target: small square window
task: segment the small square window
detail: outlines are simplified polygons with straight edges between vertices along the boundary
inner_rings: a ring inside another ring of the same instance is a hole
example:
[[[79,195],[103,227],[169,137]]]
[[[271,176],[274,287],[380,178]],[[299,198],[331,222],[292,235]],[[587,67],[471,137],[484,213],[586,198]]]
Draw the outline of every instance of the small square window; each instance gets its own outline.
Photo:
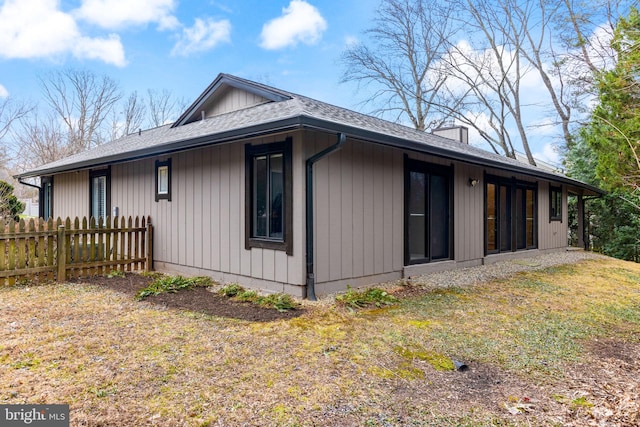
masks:
[[[166,200],[171,201],[171,159],[168,159],[164,161],[156,161],[155,164],[156,175],[155,173],[156,191],[155,200],[158,201],[162,199]]]

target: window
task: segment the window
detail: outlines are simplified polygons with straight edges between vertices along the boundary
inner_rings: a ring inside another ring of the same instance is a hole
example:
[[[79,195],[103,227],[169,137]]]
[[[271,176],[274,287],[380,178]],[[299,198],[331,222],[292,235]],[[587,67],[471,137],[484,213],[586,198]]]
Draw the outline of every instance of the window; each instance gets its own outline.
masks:
[[[529,183],[495,177],[487,177],[485,191],[485,230],[486,254],[537,248],[537,224],[536,209],[537,191],[535,185]]]
[[[406,206],[405,231],[405,265],[415,264],[441,260],[451,259],[452,239],[452,201],[451,176],[452,168],[407,159],[405,165],[405,202]]]
[[[558,187],[550,186],[550,221],[562,221],[562,188]]]
[[[110,213],[110,169],[103,169],[101,170],[95,170],[90,172],[90,216],[96,219],[101,218],[105,219]]]
[[[41,177],[41,189],[40,199],[39,216],[46,220],[53,217],[53,177],[49,176],[50,177]]]
[[[155,190],[155,200],[156,202],[162,199],[166,200],[171,201],[171,158],[164,161],[156,160],[155,165]]]
[[[283,142],[261,145],[246,144],[245,149],[246,187],[246,212],[245,216],[246,248],[257,247],[281,250],[285,250],[290,256],[292,252],[292,208],[291,197],[292,191],[291,168],[291,138]]]

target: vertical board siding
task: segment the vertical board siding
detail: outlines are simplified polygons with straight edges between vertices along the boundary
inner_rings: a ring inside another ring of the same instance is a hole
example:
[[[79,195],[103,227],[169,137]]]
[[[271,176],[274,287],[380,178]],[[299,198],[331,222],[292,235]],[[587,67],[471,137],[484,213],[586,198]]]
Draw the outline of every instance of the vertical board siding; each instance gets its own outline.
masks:
[[[59,174],[54,177],[53,217],[68,217],[85,216],[89,216],[89,172],[85,170],[81,171]]]
[[[365,266],[365,242],[364,244],[365,216],[364,191],[365,186],[364,149],[361,142],[355,140],[352,144],[352,157],[353,161],[352,166],[352,212],[353,216],[352,225],[352,236],[343,236],[347,238],[351,237],[352,242],[353,256],[352,261],[353,265],[352,270],[353,277],[359,277],[364,276]]]
[[[343,148],[318,161],[314,168],[314,198],[315,264],[316,282],[320,284],[401,271],[403,258],[403,167],[402,152],[349,139]],[[336,136],[310,132],[304,136],[308,157],[335,143]]]
[[[219,98],[217,98],[215,104],[206,110],[206,116],[209,117],[222,114],[233,111],[264,103],[268,101],[267,99],[258,95],[236,88],[229,88],[223,92]]]
[[[355,219],[353,215],[353,168],[351,159],[353,158],[353,144],[346,144],[343,148],[344,153],[341,157],[341,165],[340,176],[341,180],[346,181],[352,185],[344,186],[341,193],[341,218],[340,245],[342,249],[340,278],[345,277],[353,277],[354,265],[354,226]]]
[[[567,188],[563,184],[562,209],[562,221],[550,221],[550,183],[544,181],[539,183],[538,191],[539,195],[538,214],[538,223],[539,249],[544,250],[568,247],[568,225],[567,202]]]
[[[121,215],[135,215],[140,211],[150,216],[154,225],[155,260],[161,263],[194,268],[218,277],[247,277],[297,285],[304,285],[304,245],[296,242],[303,241],[304,223],[299,216],[304,214],[304,210],[294,203],[294,256],[287,256],[285,252],[256,248],[247,251],[244,246],[244,189],[245,175],[244,144],[233,144],[205,148],[112,166],[112,206],[119,207]],[[171,181],[172,201],[164,200],[155,201],[155,159],[165,160],[170,157],[172,161]],[[62,194],[73,191],[85,197],[86,210],[88,210],[88,173],[79,185],[60,187]],[[294,167],[294,191],[304,199],[304,167]],[[254,145],[284,140],[286,136],[249,141]],[[301,156],[300,136],[294,140],[294,155]]]
[[[290,134],[210,147],[114,165],[111,171],[111,207],[118,207],[120,216],[150,215],[154,226],[154,258],[160,263],[194,268],[203,272],[221,273],[221,277],[251,277],[271,282],[301,285],[305,284],[305,160],[336,142],[336,135],[312,131],[300,131]],[[403,271],[404,264],[404,151],[349,139],[343,148],[318,161],[314,168],[314,199],[315,267],[317,283],[342,282]],[[265,144],[283,140],[288,136],[293,137],[293,257],[281,251],[259,248],[245,249],[245,170],[244,143]],[[454,259],[459,262],[481,260],[484,256],[484,173],[532,182],[533,178],[456,162],[419,153],[406,153],[413,159],[453,167],[453,239]],[[86,215],[89,211],[89,172],[81,171],[56,175],[54,179],[54,213],[55,217]],[[542,250],[565,247],[567,230],[567,188],[563,185],[563,221],[549,222],[549,182],[538,180],[538,247]],[[172,159],[171,186],[173,199],[155,201],[155,160]],[[476,187],[469,186],[469,177],[481,180]]]
[[[374,257],[373,274],[381,274],[384,270],[384,252],[385,248],[384,241],[384,176],[385,161],[383,154],[383,148],[377,145],[373,147],[373,157],[371,167],[373,171],[373,208],[369,213],[373,218],[373,229],[368,231],[373,238],[373,251]]]

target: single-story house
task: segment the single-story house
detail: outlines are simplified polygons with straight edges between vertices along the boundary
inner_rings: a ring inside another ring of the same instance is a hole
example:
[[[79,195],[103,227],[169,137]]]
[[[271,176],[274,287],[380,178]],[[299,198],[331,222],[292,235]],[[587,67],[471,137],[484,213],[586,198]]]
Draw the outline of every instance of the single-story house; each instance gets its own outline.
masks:
[[[224,282],[238,282],[249,287],[309,298],[362,285],[566,249],[568,229],[567,198],[570,193],[581,197],[602,195],[601,190],[565,176],[468,145],[465,128],[453,128],[427,133],[228,74],[220,74],[173,124],[142,131],[18,175],[17,179],[41,178],[41,215],[60,217],[149,215],[154,225],[154,269],[188,275],[207,275]]]

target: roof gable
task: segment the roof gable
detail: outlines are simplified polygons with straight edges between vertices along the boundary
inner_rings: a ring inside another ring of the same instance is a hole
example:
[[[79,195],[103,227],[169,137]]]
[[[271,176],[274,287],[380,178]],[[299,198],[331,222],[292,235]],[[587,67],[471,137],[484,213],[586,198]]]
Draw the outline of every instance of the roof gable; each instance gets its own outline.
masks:
[[[258,83],[221,73],[216,78],[196,100],[175,122],[171,127],[178,127],[199,120],[271,102],[277,102],[287,100],[292,98],[290,94]]]

